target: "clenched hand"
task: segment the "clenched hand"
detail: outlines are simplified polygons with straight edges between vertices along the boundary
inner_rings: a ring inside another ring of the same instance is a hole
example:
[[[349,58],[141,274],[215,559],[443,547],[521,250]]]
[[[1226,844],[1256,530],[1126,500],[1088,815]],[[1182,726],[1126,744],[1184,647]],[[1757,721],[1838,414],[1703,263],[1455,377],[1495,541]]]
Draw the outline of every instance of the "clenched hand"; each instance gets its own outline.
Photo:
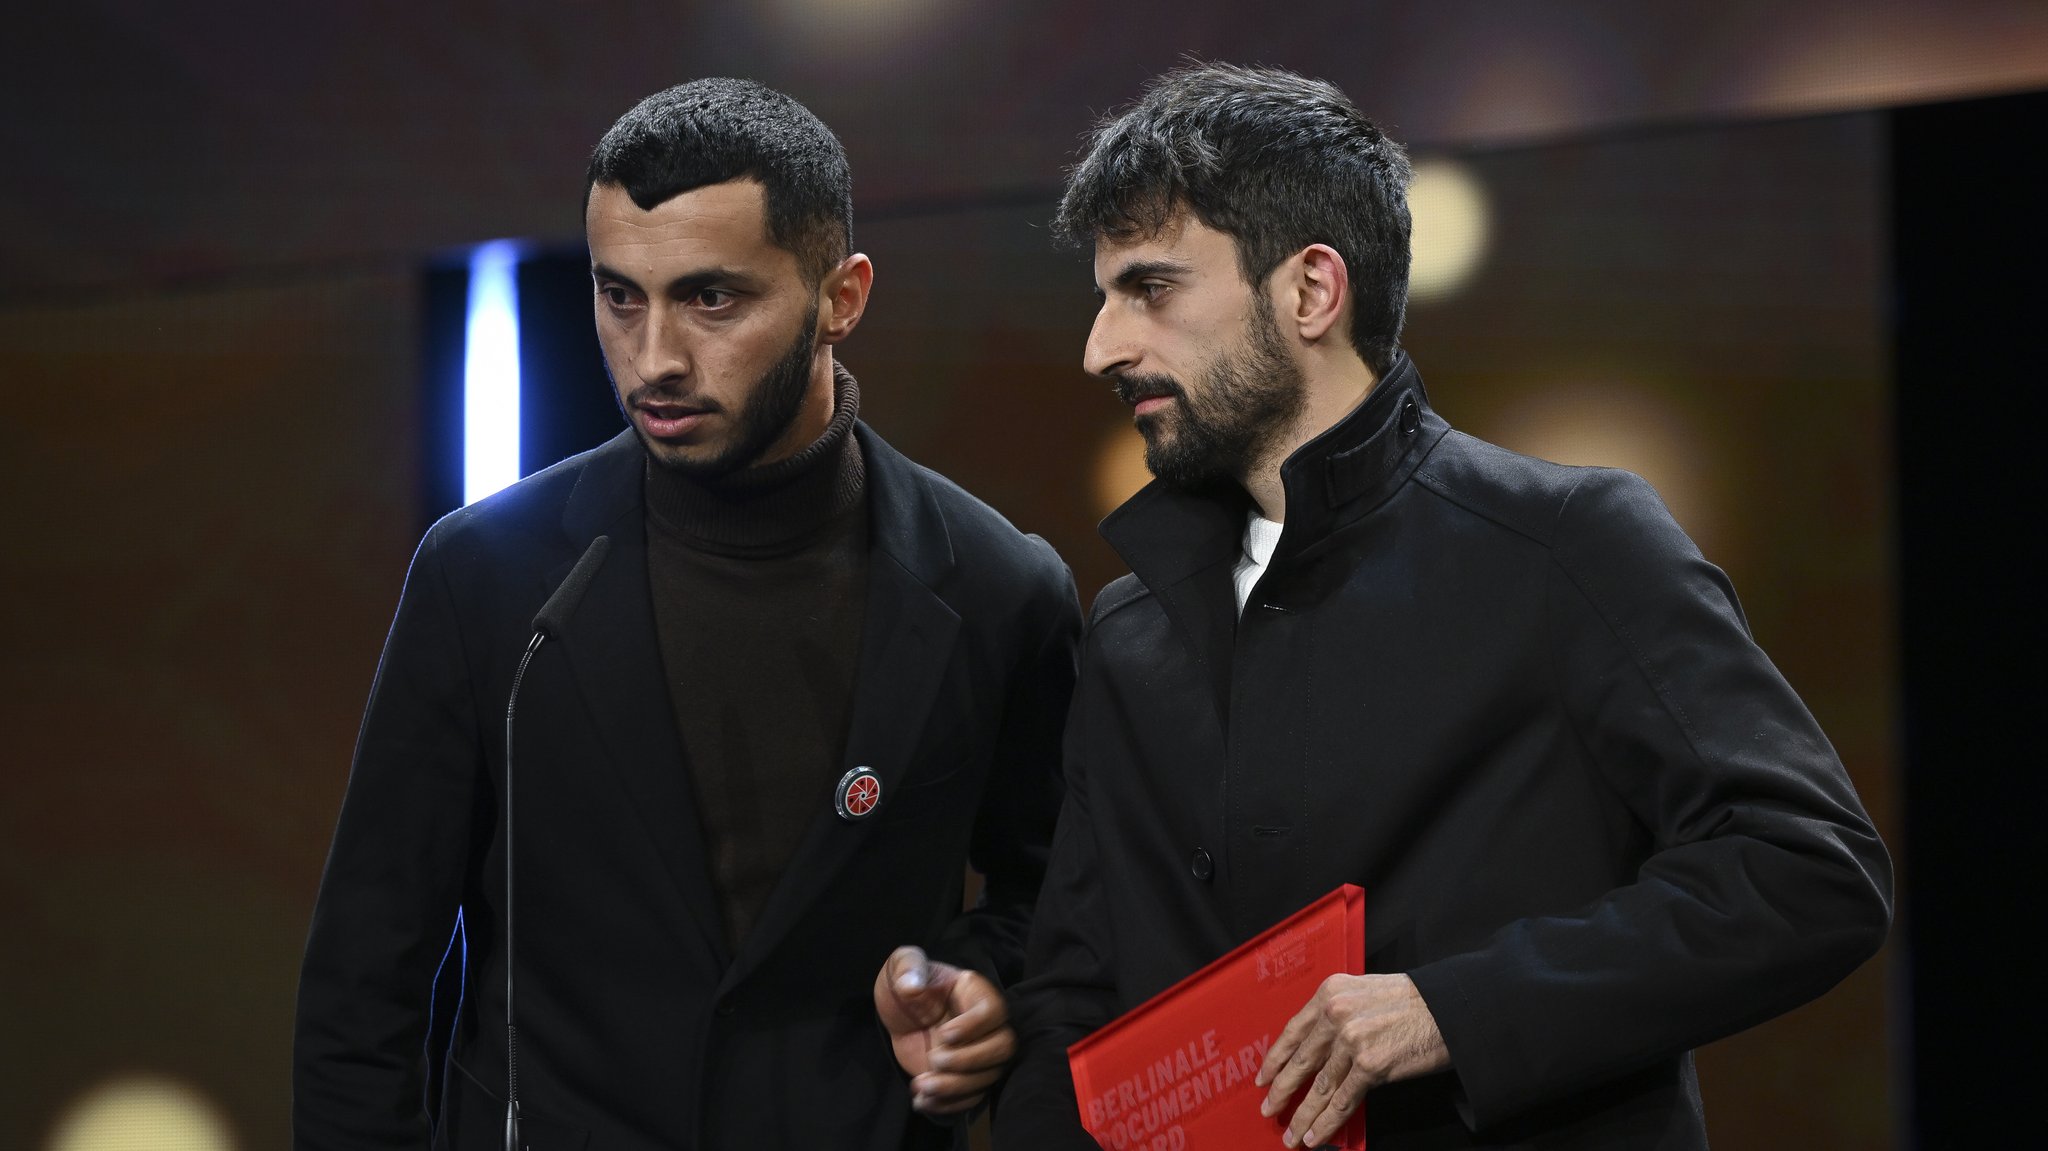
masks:
[[[976,972],[929,960],[918,947],[899,947],[876,976],[874,1002],[879,1017],[890,1036],[898,1063],[910,1075],[914,1110],[930,1116],[950,1116],[973,1110],[981,1101],[1017,1048],[1003,995],[987,978]]]

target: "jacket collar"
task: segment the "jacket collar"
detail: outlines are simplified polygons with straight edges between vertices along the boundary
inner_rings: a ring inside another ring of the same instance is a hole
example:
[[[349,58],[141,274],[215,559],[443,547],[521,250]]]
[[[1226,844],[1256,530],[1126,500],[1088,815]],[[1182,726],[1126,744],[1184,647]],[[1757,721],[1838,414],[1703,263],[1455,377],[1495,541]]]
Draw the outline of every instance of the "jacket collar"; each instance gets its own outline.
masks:
[[[1430,407],[1420,374],[1403,351],[1391,369],[1351,413],[1298,449],[1281,466],[1287,503],[1286,524],[1275,558],[1297,554],[1378,507],[1400,487],[1449,427]],[[1157,592],[1238,554],[1251,499],[1238,484],[1228,483],[1197,492],[1154,481],[1105,518],[1099,531],[1143,582]]]
[[[872,548],[898,563],[917,583],[930,590],[938,587],[954,565],[955,558],[946,524],[935,494],[920,468],[878,436],[865,423],[857,422],[854,429],[868,472],[868,493]]]
[[[604,534],[629,512],[637,526],[642,512],[642,484],[646,452],[635,431],[629,427],[592,451],[563,510],[562,526],[577,554],[597,535]]]

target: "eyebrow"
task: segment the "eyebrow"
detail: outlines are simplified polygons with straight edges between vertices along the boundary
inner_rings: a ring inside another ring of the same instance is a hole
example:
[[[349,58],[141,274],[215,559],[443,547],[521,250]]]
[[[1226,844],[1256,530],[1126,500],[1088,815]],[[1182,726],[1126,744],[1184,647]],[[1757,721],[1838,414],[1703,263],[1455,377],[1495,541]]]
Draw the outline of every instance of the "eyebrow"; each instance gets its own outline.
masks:
[[[1163,259],[1133,261],[1123,266],[1113,278],[1112,285],[1119,290],[1128,290],[1139,281],[1156,276],[1183,276],[1192,272],[1192,266],[1182,261]],[[1101,296],[1105,291],[1099,284],[1096,288],[1096,295]]]
[[[693,272],[670,281],[664,287],[667,295],[686,295],[714,285],[725,284],[752,285],[752,278],[740,270],[726,267],[714,267]],[[592,265],[593,279],[615,281],[643,293],[646,289],[630,277],[602,263]]]

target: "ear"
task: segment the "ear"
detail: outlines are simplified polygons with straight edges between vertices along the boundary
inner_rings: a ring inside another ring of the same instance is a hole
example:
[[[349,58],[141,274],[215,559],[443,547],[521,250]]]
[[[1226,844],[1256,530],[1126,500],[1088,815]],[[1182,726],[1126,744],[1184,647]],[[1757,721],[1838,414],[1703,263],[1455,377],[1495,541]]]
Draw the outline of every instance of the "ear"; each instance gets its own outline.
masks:
[[[851,334],[863,315],[873,280],[872,261],[865,254],[854,253],[843,260],[824,276],[819,286],[820,340],[827,345],[839,343]]]
[[[1342,256],[1329,246],[1318,243],[1309,246],[1296,254],[1284,267],[1293,273],[1281,283],[1281,308],[1275,310],[1284,322],[1291,321],[1301,339],[1312,343],[1342,332],[1350,311],[1350,290],[1348,269]]]

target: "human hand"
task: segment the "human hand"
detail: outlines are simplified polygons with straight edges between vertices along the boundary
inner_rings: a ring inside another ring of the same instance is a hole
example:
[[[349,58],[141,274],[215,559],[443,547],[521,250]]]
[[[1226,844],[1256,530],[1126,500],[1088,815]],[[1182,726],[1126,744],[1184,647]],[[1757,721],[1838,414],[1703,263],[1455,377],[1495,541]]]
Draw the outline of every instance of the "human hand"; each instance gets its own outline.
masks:
[[[1295,1110],[1282,1141],[1286,1147],[1316,1146],[1334,1137],[1371,1088],[1449,1068],[1449,1055],[1432,1014],[1407,974],[1339,975],[1329,976],[1271,1046],[1254,1083],[1271,1086],[1260,1112],[1268,1117],[1279,1114],[1296,1091],[1313,1076],[1308,1093]]]
[[[932,961],[917,947],[902,947],[893,952],[877,976],[874,988],[875,1009],[890,1037],[898,1063],[910,1075],[914,1110],[936,1117],[962,1114],[978,1105],[1015,1052],[1015,1035],[1009,1024],[1005,997],[987,978],[976,972]]]

